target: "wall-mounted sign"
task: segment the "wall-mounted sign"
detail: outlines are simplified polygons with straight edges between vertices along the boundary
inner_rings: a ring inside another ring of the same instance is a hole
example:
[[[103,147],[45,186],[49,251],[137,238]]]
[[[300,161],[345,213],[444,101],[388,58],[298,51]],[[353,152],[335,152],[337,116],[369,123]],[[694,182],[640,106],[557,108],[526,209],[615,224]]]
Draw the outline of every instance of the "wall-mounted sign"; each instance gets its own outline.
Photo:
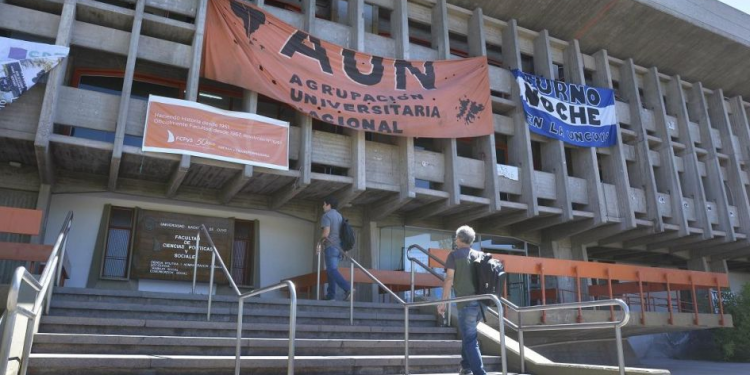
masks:
[[[608,147],[616,144],[617,134],[617,123],[614,90],[573,84],[524,73],[516,69],[513,74],[519,87],[527,124],[532,132],[548,137],[558,139],[570,144],[586,147]]]
[[[0,110],[20,97],[20,95],[27,91],[67,56],[69,52],[68,47],[38,43],[0,37]]]
[[[195,260],[196,238],[199,226],[203,223],[207,227],[214,242],[227,267],[231,267],[231,250],[233,239],[233,221],[229,219],[145,210],[141,210],[137,220],[135,236],[131,277],[136,278],[181,281],[192,281]],[[202,282],[209,282],[211,255],[211,250],[206,240],[202,237],[200,245],[198,271],[198,280]],[[215,273],[216,282],[226,282],[223,271],[217,269]]]
[[[143,151],[183,154],[284,170],[288,170],[289,123],[249,113],[226,111],[194,102],[150,95],[143,141]]]
[[[312,117],[331,124],[354,129],[393,135],[441,138],[455,138],[488,135],[494,132],[487,59],[483,57],[437,61],[414,61],[393,59],[365,54],[318,39],[285,23],[264,10],[244,1],[226,0],[212,0],[208,7],[202,68],[204,77],[249,89],[283,102]]]

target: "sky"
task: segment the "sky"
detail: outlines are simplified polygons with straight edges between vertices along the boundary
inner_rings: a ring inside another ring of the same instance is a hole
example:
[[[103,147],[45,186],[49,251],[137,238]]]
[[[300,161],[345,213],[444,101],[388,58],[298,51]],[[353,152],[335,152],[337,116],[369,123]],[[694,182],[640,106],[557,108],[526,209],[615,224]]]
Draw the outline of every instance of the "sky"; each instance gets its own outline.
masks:
[[[750,14],[750,1],[746,0],[718,0],[735,8],[739,9],[745,12],[746,13]]]

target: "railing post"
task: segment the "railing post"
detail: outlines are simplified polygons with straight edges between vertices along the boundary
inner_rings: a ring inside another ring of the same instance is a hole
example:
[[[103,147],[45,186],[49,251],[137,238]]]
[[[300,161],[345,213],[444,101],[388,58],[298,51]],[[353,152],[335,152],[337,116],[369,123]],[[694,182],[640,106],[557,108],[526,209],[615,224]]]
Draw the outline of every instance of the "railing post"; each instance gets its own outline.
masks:
[[[520,362],[521,373],[525,373],[525,352],[524,337],[523,330],[522,315],[520,311],[517,312],[518,320],[518,330]],[[501,318],[498,319],[502,320]]]
[[[236,348],[235,352],[236,356],[235,365],[235,375],[240,375],[241,357],[241,343],[243,326],[244,304],[244,299],[240,298],[238,305],[237,325],[236,340]]]
[[[201,230],[199,229],[196,236],[196,248],[195,252],[194,269],[192,285],[192,294],[196,294],[197,271],[198,269],[198,253],[200,246],[200,244]]]
[[[404,360],[404,374],[409,375],[409,307],[405,305],[404,308],[404,351],[405,355]]]
[[[609,267],[606,270],[607,276],[609,299],[614,299],[613,294],[611,271]],[[615,320],[614,313],[614,307],[610,305],[610,321],[614,321]],[[628,299],[629,301],[629,296]]]
[[[699,314],[698,310],[697,297],[694,280],[692,275],[690,275],[689,278],[691,285],[692,298],[693,302],[694,316],[694,323],[695,325],[699,325]]]
[[[507,350],[506,346],[505,325],[502,316],[503,316],[502,312],[504,309],[501,302],[498,298],[494,298],[495,303],[498,310],[498,328],[499,336],[501,347],[501,361],[502,371],[503,375],[508,375],[507,362]]]
[[[669,274],[665,273],[666,284],[667,294],[667,298],[669,314],[669,318],[668,321],[670,325],[674,325],[673,314],[673,309],[671,291],[669,280]]]
[[[5,317],[5,326],[3,331],[2,340],[0,344],[0,361],[2,361],[0,364],[0,374],[7,374],[7,367],[9,359],[10,352],[10,348],[12,344],[13,334],[13,329],[15,324],[17,313],[13,311],[6,310]]]
[[[641,310],[641,324],[645,326],[645,315],[646,309],[644,300],[644,296],[642,280],[640,271],[637,271],[636,273],[637,279],[638,277],[639,294]]]
[[[615,325],[616,344],[617,350],[618,361],[619,371],[619,375],[625,375],[625,370],[624,357],[622,340],[621,329],[619,325]]]
[[[294,364],[295,348],[296,326],[297,301],[296,288],[293,283],[287,280],[287,284],[289,288],[290,292],[290,315],[289,332],[288,355],[288,368],[287,375],[294,375]]]
[[[576,266],[575,268],[574,266],[575,272],[576,287],[577,295],[577,302],[580,303],[582,302],[581,283],[579,275],[578,266]],[[580,306],[578,309],[577,322],[580,323],[583,321],[582,310]]]
[[[68,238],[67,233],[67,227],[66,231],[65,238],[64,238],[60,252],[58,254],[59,261],[57,267],[57,271],[54,278],[55,282],[54,285],[59,286],[60,284],[60,280],[63,274],[64,258],[66,252],[67,238]]]
[[[540,266],[540,271],[542,294],[542,306],[546,305],[546,280],[544,271],[544,267],[541,263]],[[542,311],[541,321],[542,323],[546,323],[546,311]]]
[[[415,266],[414,260],[410,261],[410,301],[413,302],[415,301],[414,292],[415,294],[415,271],[414,264]]]
[[[322,247],[320,243],[319,242],[316,246],[317,258],[317,273],[316,294],[316,300],[320,300],[321,276],[321,257]]]
[[[719,307],[720,319],[720,325],[723,326],[725,325],[724,318],[723,303],[723,299],[721,289],[721,287],[719,283],[718,278],[715,278],[716,283],[717,287],[717,294]]]
[[[350,310],[350,325],[354,325],[354,294],[353,296],[354,290],[354,264],[355,263],[350,260],[350,294],[349,298]]]
[[[209,322],[211,318],[212,302],[213,288],[214,282],[215,270],[216,252],[212,250],[212,256],[210,274],[210,278],[208,290],[208,304],[207,319]]]

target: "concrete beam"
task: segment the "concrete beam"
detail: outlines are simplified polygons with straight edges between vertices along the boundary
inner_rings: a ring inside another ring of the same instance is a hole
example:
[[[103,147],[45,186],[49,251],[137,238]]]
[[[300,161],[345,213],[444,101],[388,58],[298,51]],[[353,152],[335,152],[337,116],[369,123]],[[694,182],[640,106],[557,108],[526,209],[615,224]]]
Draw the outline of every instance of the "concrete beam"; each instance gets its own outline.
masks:
[[[307,32],[311,32],[314,26],[316,9],[316,0],[302,0],[303,27],[303,30]]]
[[[57,109],[58,94],[66,73],[69,58],[64,58],[59,65],[49,73],[47,83],[40,114],[34,143],[37,165],[41,182],[50,185],[54,185],[54,162],[49,149],[50,137],[53,131],[54,120]],[[57,32],[55,44],[62,46],[70,46],[73,33],[73,26],[75,22],[76,6],[76,0],[66,0],[63,7]]]
[[[223,204],[228,204],[247,184],[253,175],[253,166],[249,165],[245,165],[242,171],[238,173],[229,181],[222,187],[220,194],[220,199]]]
[[[140,38],[145,5],[146,0],[137,0],[131,28],[131,35],[123,81],[123,86],[121,91],[116,128],[115,133],[113,153],[111,159],[110,166],[108,187],[110,191],[115,191],[122,157],[122,151],[124,143],[126,125],[127,125],[132,87],[139,42]]]
[[[707,205],[706,196],[699,168],[698,157],[696,151],[695,143],[690,128],[690,121],[686,104],[687,102],[682,88],[683,84],[679,76],[673,76],[667,86],[667,113],[676,117],[676,123],[675,125],[678,129],[678,140],[685,148],[682,153],[683,167],[683,175],[686,183],[681,185],[683,192],[683,196],[692,198],[694,206],[695,217],[695,221],[703,231],[701,238],[706,239],[713,238],[713,229],[706,209]]]
[[[727,194],[723,183],[724,179],[719,162],[714,139],[711,131],[712,125],[708,110],[708,105],[705,98],[702,84],[699,82],[694,84],[689,95],[688,111],[691,119],[699,124],[701,139],[701,145],[705,150],[707,155],[704,159],[707,185],[704,186],[707,200],[714,202],[717,210],[718,224],[719,230],[725,232],[724,242],[734,242],[736,238],[729,214]],[[705,209],[708,207],[701,207]]]
[[[206,16],[208,0],[199,0],[199,6],[196,15],[195,23],[196,27],[194,36],[191,61],[186,84],[186,92],[185,99],[191,101],[197,101],[200,76],[200,67],[202,55]],[[167,197],[171,198],[175,196],[191,165],[191,155],[182,155],[179,167],[173,173],[170,179],[167,191]]]
[[[541,145],[542,169],[547,172],[554,174],[555,180],[556,193],[554,206],[562,210],[562,212],[557,223],[563,223],[573,220],[573,213],[568,174],[568,170],[564,143],[560,140],[554,139],[550,139]],[[550,44],[549,32],[543,29],[534,40],[534,69],[536,74],[552,80],[556,79],[555,69],[552,62],[552,50]]]
[[[658,208],[659,204],[654,167],[651,161],[647,130],[642,117],[642,105],[639,93],[639,87],[633,60],[629,58],[620,68],[620,93],[628,103],[631,124],[636,134],[637,140],[635,146],[637,157],[636,162],[638,166],[637,174],[629,176],[634,185],[640,187],[645,191],[647,218],[654,223],[654,232],[656,233],[664,231],[664,223]]]
[[[283,188],[271,197],[271,208],[275,210],[279,209],[311,184],[312,149],[312,118],[297,111],[297,120],[300,124],[300,146],[298,163],[299,177],[291,184]]]
[[[509,141],[510,150],[509,155],[509,164],[519,168],[521,183],[522,187],[520,197],[520,202],[526,204],[525,218],[531,218],[539,215],[536,184],[531,149],[531,139],[521,102],[519,89],[516,83],[512,83],[512,99],[516,106],[511,115],[515,132]],[[509,21],[502,33],[504,66],[508,69],[522,69],[521,50],[517,21],[514,19]]]
[[[667,116],[664,98],[665,94],[661,84],[660,75],[656,67],[652,67],[643,79],[644,104],[647,108],[652,110],[657,136],[661,139],[661,143],[655,147],[660,156],[661,165],[655,174],[657,190],[668,193],[670,198],[671,218],[665,218],[668,222],[679,227],[678,232],[682,237],[689,234],[688,225],[683,205],[683,195],[676,164],[674,146],[667,122]]]
[[[734,135],[733,128],[736,128],[731,124],[724,97],[724,93],[722,89],[717,89],[709,98],[708,104],[709,108],[709,116],[712,125],[719,129],[720,136],[722,143],[722,152],[728,156],[728,160],[726,164],[726,170],[727,186],[733,199],[732,205],[737,207],[736,212],[739,227],[739,231],[750,237],[750,202],[745,184],[742,177],[744,173],[747,178],[747,173],[741,169],[740,161],[741,150],[735,149]],[[730,211],[730,216],[733,215]],[[741,123],[738,125],[745,125]]]

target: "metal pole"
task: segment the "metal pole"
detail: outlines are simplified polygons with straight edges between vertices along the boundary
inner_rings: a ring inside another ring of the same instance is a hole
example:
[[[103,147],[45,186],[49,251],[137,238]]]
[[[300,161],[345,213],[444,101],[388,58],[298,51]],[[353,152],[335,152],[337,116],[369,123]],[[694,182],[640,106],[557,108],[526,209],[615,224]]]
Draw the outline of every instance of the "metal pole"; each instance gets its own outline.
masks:
[[[319,243],[317,246],[317,277],[316,300],[320,300],[321,276],[321,246]]]
[[[502,371],[503,375],[508,375],[507,362],[507,351],[506,346],[505,327],[503,319],[503,307],[499,299],[495,299],[498,310],[498,321],[501,349],[501,357]]]
[[[60,284],[60,279],[62,278],[62,274],[64,263],[65,262],[63,262],[66,250],[67,238],[67,234],[66,232],[62,245],[61,250],[58,254],[59,261],[58,263],[57,272],[55,275],[55,281],[54,285],[59,286]]]
[[[404,348],[405,357],[404,360],[405,371],[405,375],[409,375],[409,307],[405,305],[404,308]]]
[[[208,305],[207,320],[210,321],[211,315],[213,287],[214,283],[215,270],[216,252],[212,250],[212,257],[210,273],[210,279],[208,291]]]
[[[525,373],[525,353],[524,338],[522,322],[522,315],[519,310],[518,315],[518,331],[519,345],[520,363],[521,373]],[[498,318],[502,320],[501,316]]]
[[[350,261],[350,294],[349,298],[350,310],[350,325],[354,325],[354,321],[353,317],[354,311],[354,297],[353,292],[354,294],[354,263]]]
[[[410,261],[410,301],[413,302],[415,301],[415,295],[414,297],[415,289],[415,270],[414,265],[415,265],[414,261]]]
[[[198,265],[198,253],[200,245],[200,237],[201,235],[200,230],[197,232],[196,241],[196,247],[194,265],[194,269],[192,287],[192,294],[196,294],[197,269]]]
[[[622,340],[621,333],[621,329],[619,325],[615,325],[615,329],[617,349],[619,372],[620,375],[625,375],[625,368],[623,350]]]
[[[241,357],[241,345],[242,333],[243,319],[244,299],[240,298],[239,300],[237,321],[236,344],[236,348],[235,355],[236,353],[235,370],[235,375],[240,375]]]
[[[289,285],[290,297],[291,301],[290,304],[290,313],[289,332],[288,355],[288,368],[287,375],[294,375],[294,368],[295,346],[296,324],[297,302],[296,289],[290,281]]]
[[[15,324],[16,318],[17,313],[14,311],[6,310],[4,317],[4,322],[5,326],[3,331],[2,340],[0,344],[0,374],[6,374],[9,360],[11,344],[12,344],[13,332]]]
[[[452,304],[450,303],[449,302],[447,306],[448,308],[448,313],[446,326],[450,327],[451,326],[452,312]]]

